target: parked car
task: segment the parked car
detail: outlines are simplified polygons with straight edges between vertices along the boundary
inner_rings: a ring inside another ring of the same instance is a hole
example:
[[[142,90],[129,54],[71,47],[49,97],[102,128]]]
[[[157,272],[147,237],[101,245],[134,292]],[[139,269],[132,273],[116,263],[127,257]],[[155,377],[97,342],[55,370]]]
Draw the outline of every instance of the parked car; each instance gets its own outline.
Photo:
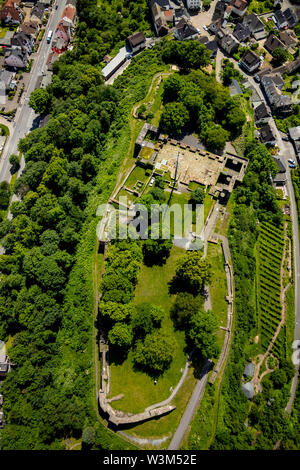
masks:
[[[283,135],[282,140],[287,141],[289,141],[289,137],[288,136],[284,136]]]
[[[154,183],[155,179],[153,176],[150,181],[149,186],[152,187]]]
[[[294,164],[289,164],[289,167],[292,169],[296,168],[296,165]]]
[[[291,164],[295,165],[296,164],[295,160],[291,159],[288,159],[288,162]]]
[[[206,31],[208,31],[208,27],[207,26],[203,26],[203,29]]]

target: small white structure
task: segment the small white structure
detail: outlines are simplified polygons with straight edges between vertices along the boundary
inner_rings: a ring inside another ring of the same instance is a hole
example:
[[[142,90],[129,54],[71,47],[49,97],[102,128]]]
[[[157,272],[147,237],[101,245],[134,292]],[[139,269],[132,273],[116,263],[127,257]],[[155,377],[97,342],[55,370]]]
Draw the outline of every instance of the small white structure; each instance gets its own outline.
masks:
[[[201,0],[187,0],[187,6],[189,10],[196,10],[200,9],[201,4]]]

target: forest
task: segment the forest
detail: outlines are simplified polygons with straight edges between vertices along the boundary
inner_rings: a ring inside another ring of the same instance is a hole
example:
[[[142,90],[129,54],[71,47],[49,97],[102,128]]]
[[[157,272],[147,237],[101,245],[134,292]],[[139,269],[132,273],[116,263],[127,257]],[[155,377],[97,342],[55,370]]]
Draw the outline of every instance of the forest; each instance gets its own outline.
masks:
[[[227,141],[232,140],[240,135],[244,124],[246,120],[245,114],[241,108],[239,97],[230,97],[229,89],[221,85],[212,77],[199,70],[196,70],[186,75],[182,75],[176,74],[172,75],[165,81],[163,98],[165,106],[160,121],[160,126],[166,133],[171,134],[179,133],[186,127],[189,132],[193,131],[198,133],[202,142],[209,148],[216,150],[223,150]],[[182,44],[174,43],[178,50]]]
[[[1,255],[1,316],[0,337],[4,340],[14,338],[8,353],[14,366],[2,386],[6,426],[1,432],[1,449],[64,449],[64,437],[81,438],[83,430],[94,428],[94,447],[99,448],[132,448],[131,444],[121,440],[103,427],[96,419],[96,406],[93,401],[94,392],[93,345],[93,282],[91,269],[96,238],[96,209],[98,204],[106,201],[113,188],[117,172],[124,155],[123,147],[129,144],[128,115],[134,103],[142,99],[154,74],[163,68],[161,53],[151,51],[135,62],[116,87],[108,87],[103,84],[100,64],[94,64],[94,43],[81,38],[79,30],[74,49],[61,57],[54,67],[53,81],[47,90],[38,90],[31,96],[30,105],[39,113],[52,113],[47,126],[33,131],[19,143],[19,151],[24,154],[26,164],[24,172],[17,181],[14,190],[20,199],[11,205],[12,220],[4,220],[0,227],[1,242],[5,249],[5,255]],[[78,1],[79,29],[84,17],[85,28],[98,31],[100,37],[99,13],[103,21],[109,21],[109,13],[104,17],[93,1]],[[111,49],[110,38],[101,38],[103,53]],[[141,25],[139,8],[136,20],[128,31],[132,33]],[[128,18],[133,21],[135,13],[130,11]],[[102,2],[109,10],[111,2]],[[149,66],[146,73],[144,67],[147,62]],[[109,146],[114,145],[113,155]]]

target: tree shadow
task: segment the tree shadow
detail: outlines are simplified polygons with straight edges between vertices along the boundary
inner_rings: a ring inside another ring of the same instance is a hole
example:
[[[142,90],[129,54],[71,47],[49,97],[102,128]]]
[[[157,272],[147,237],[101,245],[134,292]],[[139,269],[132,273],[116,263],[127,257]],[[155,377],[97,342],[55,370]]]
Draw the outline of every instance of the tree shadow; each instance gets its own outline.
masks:
[[[111,365],[121,365],[124,363],[128,356],[128,350],[125,350],[121,348],[118,348],[114,346],[110,346],[109,350],[106,354],[106,359],[108,364]]]

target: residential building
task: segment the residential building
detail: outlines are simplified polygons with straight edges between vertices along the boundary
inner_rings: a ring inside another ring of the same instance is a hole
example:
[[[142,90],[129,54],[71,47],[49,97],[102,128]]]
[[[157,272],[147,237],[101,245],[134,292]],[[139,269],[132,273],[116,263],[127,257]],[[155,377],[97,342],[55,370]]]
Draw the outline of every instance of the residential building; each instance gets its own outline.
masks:
[[[268,110],[264,102],[261,102],[254,110],[255,123],[257,127],[258,127],[269,122],[271,118],[271,114]]]
[[[15,73],[8,70],[2,69],[0,71],[0,75],[1,91],[5,86],[5,90],[8,91],[14,88],[14,87],[12,84],[13,80],[15,76]]]
[[[136,53],[145,48],[146,46],[146,40],[144,34],[141,32],[139,32],[132,35],[127,38],[127,43],[130,48],[131,48],[132,52],[132,53]]]
[[[201,1],[199,0],[187,0],[187,8],[190,10],[199,10],[201,5]]]
[[[300,126],[295,127],[291,128],[288,130],[291,141],[292,140],[295,150],[295,152],[298,158],[300,157]]]
[[[216,36],[216,40],[220,47],[226,52],[230,55],[237,51],[239,46],[239,42],[236,39],[230,32],[229,30],[224,30],[226,29],[221,28],[218,32]]]
[[[0,377],[6,376],[10,369],[10,364],[9,359],[6,353],[6,349],[5,344],[3,341],[0,341]],[[0,422],[1,420],[1,414],[0,416]]]
[[[275,145],[276,143],[276,139],[271,128],[269,124],[265,124],[259,131],[260,137],[261,142],[266,145]]]
[[[280,39],[283,44],[288,48],[292,47],[292,48],[297,44],[298,40],[297,36],[296,35],[293,30],[283,30],[285,31],[280,31],[279,36]]]
[[[216,3],[216,4],[214,12],[212,18],[212,22],[214,22],[219,19],[221,19],[223,20],[226,8],[227,8],[227,4],[224,1],[220,0]]]
[[[282,28],[288,27],[288,22],[285,16],[282,11],[283,10],[276,10],[274,14],[275,22],[279,29],[284,29]]]
[[[233,36],[240,42],[244,42],[248,40],[250,38],[251,32],[248,26],[243,24],[244,23],[237,23],[233,32]]]
[[[208,30],[212,33],[216,35],[218,31],[222,28],[224,22],[226,22],[221,18],[214,21],[209,25]]]
[[[37,24],[42,25],[42,21],[44,16],[45,10],[45,5],[39,2],[34,6],[34,7],[31,12],[31,16],[30,17],[31,21],[34,22],[39,23]]]
[[[38,23],[29,21],[30,22],[25,22],[20,25],[18,29],[19,33],[21,31],[29,35],[35,40],[36,40],[39,34],[40,30],[40,26]]]
[[[281,43],[281,40],[273,34],[270,34],[264,44],[264,48],[270,52],[272,54],[274,50],[280,47],[285,49],[286,47],[282,41]]]
[[[61,19],[66,22],[70,24],[73,28],[75,27],[76,17],[76,8],[74,5],[70,5],[70,4],[66,6],[62,14],[62,15]]]
[[[32,53],[34,48],[35,42],[31,35],[27,34],[22,31],[20,31],[15,34],[11,41],[11,46],[12,50],[16,49],[17,50],[24,51],[29,55]]]
[[[242,23],[243,25],[248,27],[250,31],[252,36],[257,40],[263,39],[263,38],[267,36],[267,33],[266,33],[264,24],[259,18],[256,14],[252,13],[243,17]]]
[[[27,65],[28,59],[28,55],[24,51],[16,50],[18,49],[14,49],[6,55],[4,60],[5,64],[9,67],[16,68],[25,68]]]
[[[283,186],[286,182],[287,179],[286,174],[286,168],[284,164],[280,158],[273,157],[273,159],[276,164],[278,168],[278,172],[274,178],[273,177],[273,182],[275,186]]]
[[[12,25],[16,25],[21,23],[23,21],[24,15],[22,11],[14,0],[7,0],[4,4],[1,9],[0,17],[2,22]]]
[[[211,51],[211,58],[214,59],[216,57],[218,49],[218,44],[216,40],[212,40],[205,43],[206,48]]]
[[[233,13],[241,17],[242,16],[244,16],[247,10],[248,5],[246,0],[232,0],[231,3],[232,9],[232,13]]]
[[[281,114],[286,115],[292,111],[292,101],[289,95],[282,95],[280,88],[276,84],[276,78],[271,75],[265,75],[261,77],[261,85],[267,97],[270,106],[273,113]]]
[[[187,40],[196,39],[199,35],[198,30],[190,23],[186,20],[182,18],[175,28],[174,35],[175,38],[182,41]]]
[[[255,71],[260,68],[262,61],[260,57],[257,54],[250,50],[249,50],[245,52],[240,61],[241,65],[250,73],[252,73]]]
[[[286,20],[287,20],[288,24],[289,27],[292,28],[298,23],[298,18],[294,11],[290,8],[287,8],[283,13]]]
[[[155,30],[157,36],[163,36],[167,34],[168,34],[169,28],[168,19],[169,17],[169,22],[173,22],[173,14],[170,10],[166,10],[167,14],[166,16],[165,11],[163,8],[163,4],[162,6],[155,1],[156,2],[152,2],[151,9],[152,16]],[[169,6],[169,1],[164,2],[161,0],[160,1],[161,4],[165,3]]]

